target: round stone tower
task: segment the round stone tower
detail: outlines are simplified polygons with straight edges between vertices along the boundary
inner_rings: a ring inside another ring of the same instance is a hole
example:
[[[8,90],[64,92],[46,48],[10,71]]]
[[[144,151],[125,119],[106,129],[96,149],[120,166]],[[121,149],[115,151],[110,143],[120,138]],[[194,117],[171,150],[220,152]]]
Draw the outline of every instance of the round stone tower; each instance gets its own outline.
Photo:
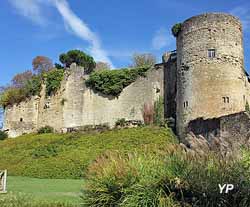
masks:
[[[177,106],[177,133],[182,138],[188,129],[189,122],[198,118],[209,119],[239,112],[245,110],[245,84],[246,78],[245,79],[242,37],[242,25],[238,18],[228,14],[220,13],[208,13],[196,16],[187,19],[183,24],[177,38],[177,94],[176,98]]]

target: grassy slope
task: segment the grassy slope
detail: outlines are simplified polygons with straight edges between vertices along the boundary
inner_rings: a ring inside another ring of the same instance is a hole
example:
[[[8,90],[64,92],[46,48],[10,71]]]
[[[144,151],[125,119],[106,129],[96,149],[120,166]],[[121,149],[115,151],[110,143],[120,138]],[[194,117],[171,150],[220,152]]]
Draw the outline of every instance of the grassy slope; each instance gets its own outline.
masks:
[[[10,193],[16,194],[19,193],[25,194],[26,196],[30,197],[35,200],[39,201],[56,202],[79,203],[80,201],[79,194],[84,182],[83,180],[61,179],[42,179],[13,176],[9,176],[7,185],[8,187],[8,193],[6,196]]]
[[[109,131],[101,133],[89,134],[65,134],[67,135],[57,134],[25,135],[14,139],[9,139],[0,142],[0,169],[8,169],[9,175],[34,177],[43,178],[78,178],[83,177],[87,166],[98,156],[108,150],[116,150],[122,152],[128,152],[135,149],[139,151],[143,149],[146,146],[156,145],[159,147],[164,146],[170,142],[175,142],[175,139],[170,130],[162,128],[152,128],[146,127],[144,128],[138,128],[118,130]]]

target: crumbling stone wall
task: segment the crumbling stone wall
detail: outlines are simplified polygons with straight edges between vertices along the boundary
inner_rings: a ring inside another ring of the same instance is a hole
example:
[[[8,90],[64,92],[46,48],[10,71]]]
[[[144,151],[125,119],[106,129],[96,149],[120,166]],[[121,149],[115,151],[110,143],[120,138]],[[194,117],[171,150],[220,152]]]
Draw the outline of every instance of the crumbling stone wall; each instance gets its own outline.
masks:
[[[60,88],[57,93],[49,97],[46,97],[45,90],[45,86],[43,85],[41,93],[39,97],[34,97],[18,104],[6,108],[5,115],[4,130],[9,130],[10,137],[15,137],[25,133],[36,132],[39,128],[47,125],[52,126],[57,132],[65,132],[69,128],[77,128],[88,125],[94,125],[107,124],[111,127],[113,127],[118,119],[123,118],[127,120],[134,120],[143,121],[143,106],[145,103],[149,103],[153,104],[159,97],[164,95],[163,85],[164,85],[163,65],[159,65],[157,68],[153,68],[147,72],[146,77],[140,77],[133,83],[123,90],[119,97],[105,96],[86,87],[85,80],[89,77],[84,74],[84,69],[73,64],[72,64],[68,72],[66,72]]]
[[[185,138],[185,129],[189,122],[198,118],[208,119],[244,111],[245,107],[244,95],[246,97],[244,65],[243,60],[242,31],[242,26],[239,19],[230,15],[221,13],[209,13],[192,17],[184,22],[178,35],[177,40],[177,129],[178,134],[181,138]],[[215,55],[211,54],[210,50],[214,50]]]
[[[183,141],[188,148],[197,152],[205,153],[211,150],[218,152],[222,155],[225,156],[229,155],[240,150],[241,147],[250,147],[250,117],[249,113],[245,112],[237,113],[219,117],[220,118],[206,119],[208,120],[200,119],[194,120],[189,123],[189,131],[186,137]]]
[[[40,99],[37,95],[36,97],[32,97],[32,98],[20,103],[21,104],[16,104],[12,106],[8,106],[5,108],[4,115],[4,130],[8,130],[8,133],[10,137],[14,137],[22,135],[24,133],[30,133],[36,130],[38,125],[37,124],[38,117],[39,101]]]

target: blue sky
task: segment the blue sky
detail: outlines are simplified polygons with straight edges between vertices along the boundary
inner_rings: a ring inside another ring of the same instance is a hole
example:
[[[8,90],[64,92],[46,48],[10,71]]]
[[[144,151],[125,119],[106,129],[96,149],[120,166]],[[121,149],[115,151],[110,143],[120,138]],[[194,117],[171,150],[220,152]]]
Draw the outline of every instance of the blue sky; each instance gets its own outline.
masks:
[[[60,53],[65,52],[71,49],[80,49],[92,55],[98,60],[106,61],[115,67],[123,67],[130,64],[131,55],[136,52],[150,52],[157,56],[159,62],[164,51],[175,50],[175,40],[171,35],[170,30],[172,25],[195,15],[206,12],[228,12],[240,17],[244,26],[245,60],[246,69],[250,70],[250,62],[249,58],[250,54],[249,42],[250,16],[250,3],[246,0],[231,1],[227,0],[217,0],[203,1],[193,0],[187,1],[181,0],[177,1],[159,0],[128,0],[124,1],[120,0],[64,0],[2,0],[0,3],[0,19],[1,23],[0,32],[1,57],[0,66],[0,85],[4,85],[8,83],[14,74],[31,68],[31,63],[33,58],[38,55],[42,55],[50,57],[54,62],[58,62],[58,57]]]

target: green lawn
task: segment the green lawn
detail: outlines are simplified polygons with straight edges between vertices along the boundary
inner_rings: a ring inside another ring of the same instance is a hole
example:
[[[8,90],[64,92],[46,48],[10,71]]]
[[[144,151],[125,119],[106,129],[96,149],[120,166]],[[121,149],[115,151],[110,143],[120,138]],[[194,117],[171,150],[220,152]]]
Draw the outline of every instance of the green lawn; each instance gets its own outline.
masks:
[[[21,193],[26,195],[30,197],[35,200],[41,201],[56,202],[61,202],[72,203],[76,204],[80,202],[79,194],[80,196],[80,191],[84,183],[84,180],[64,179],[41,179],[24,177],[14,176],[8,176],[7,181],[7,189],[8,193],[7,196],[12,193],[17,194]]]

